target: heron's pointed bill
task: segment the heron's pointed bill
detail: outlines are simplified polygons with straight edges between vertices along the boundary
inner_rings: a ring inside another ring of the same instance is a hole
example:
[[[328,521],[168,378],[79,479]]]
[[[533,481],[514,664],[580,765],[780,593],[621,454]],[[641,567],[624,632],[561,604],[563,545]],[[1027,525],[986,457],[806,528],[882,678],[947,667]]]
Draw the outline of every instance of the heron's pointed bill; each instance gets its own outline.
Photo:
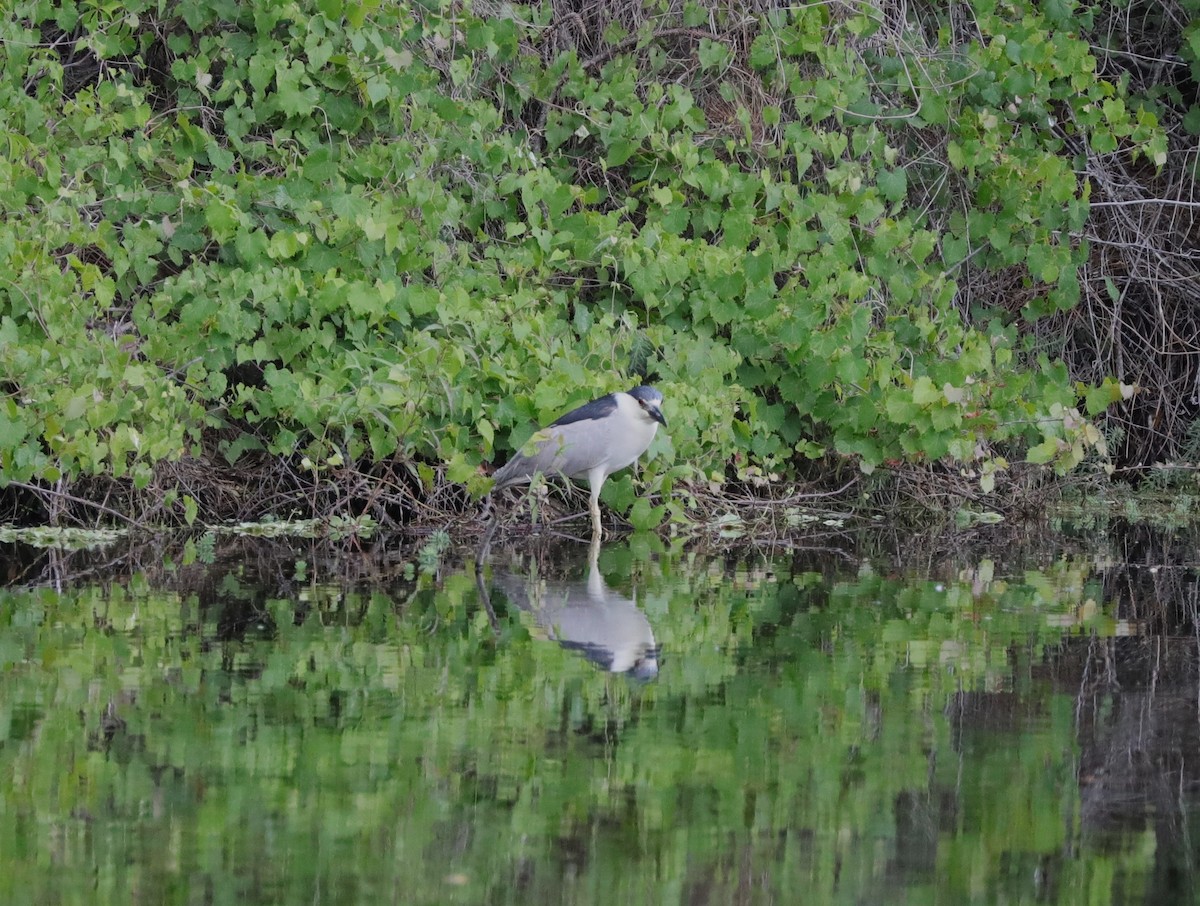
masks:
[[[667,421],[660,408],[657,404],[639,399],[639,403],[649,416],[666,428]]]

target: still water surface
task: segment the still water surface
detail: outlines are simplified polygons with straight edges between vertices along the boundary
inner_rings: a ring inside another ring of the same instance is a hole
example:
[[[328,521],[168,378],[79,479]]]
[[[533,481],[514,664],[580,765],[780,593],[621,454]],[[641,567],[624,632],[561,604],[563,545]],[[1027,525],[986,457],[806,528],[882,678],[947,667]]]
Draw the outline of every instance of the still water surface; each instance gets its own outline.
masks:
[[[1191,903],[1195,888],[1200,730],[1196,571],[1170,541],[1130,553],[1042,554],[1035,563],[960,554],[919,570],[841,552],[708,554],[656,551],[654,542],[611,541],[590,566],[585,548],[496,553],[478,585],[470,563],[376,561],[357,553],[320,561],[300,544],[219,551],[210,565],[185,557],[61,555],[4,547],[7,586],[0,590],[0,903],[636,903]]]

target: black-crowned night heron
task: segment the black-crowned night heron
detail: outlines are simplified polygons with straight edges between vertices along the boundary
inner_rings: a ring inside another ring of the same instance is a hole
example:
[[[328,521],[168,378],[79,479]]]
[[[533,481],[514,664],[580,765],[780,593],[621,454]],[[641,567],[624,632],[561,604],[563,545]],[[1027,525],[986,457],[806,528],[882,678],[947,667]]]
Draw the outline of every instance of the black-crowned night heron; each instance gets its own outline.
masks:
[[[565,648],[582,654],[589,660],[609,672],[625,674],[634,680],[647,681],[657,677],[659,652],[650,622],[633,599],[611,588],[605,583],[594,556],[589,562],[587,581],[562,581],[543,577],[501,572],[493,576],[492,584],[503,591],[509,603],[531,614],[543,634]],[[488,596],[487,588],[481,583],[482,595]]]
[[[590,488],[590,508],[594,539],[599,539],[602,532],[598,499],[602,486],[609,475],[634,463],[650,446],[659,425],[668,424],[661,410],[663,395],[658,389],[644,385],[635,387],[628,392],[615,392],[580,406],[534,434],[517,455],[494,474],[493,493],[514,485],[530,481],[535,474],[560,475],[575,479],[587,478]],[[491,535],[490,529],[484,547],[485,552]]]

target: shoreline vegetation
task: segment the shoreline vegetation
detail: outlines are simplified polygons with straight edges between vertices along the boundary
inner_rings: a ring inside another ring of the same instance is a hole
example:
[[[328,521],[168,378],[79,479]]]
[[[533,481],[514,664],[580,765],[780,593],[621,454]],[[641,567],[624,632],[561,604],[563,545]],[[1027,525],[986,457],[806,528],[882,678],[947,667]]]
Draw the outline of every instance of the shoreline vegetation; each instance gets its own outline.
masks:
[[[553,416],[639,377],[663,390],[669,423],[638,468],[607,481],[601,503],[611,524],[671,534],[741,525],[802,534],[817,520],[899,513],[968,525],[1038,514],[1066,499],[1126,499],[1128,484],[1190,501],[1200,452],[1200,336],[1193,189],[1199,119],[1200,7],[1195,1],[1146,4],[971,0],[943,10],[887,0],[806,4],[671,2],[590,4],[345,0],[96,4],[18,0],[0,35],[0,524],[153,528],[265,520],[470,534],[492,470]],[[572,493],[555,484],[532,504],[547,521],[579,510]]]

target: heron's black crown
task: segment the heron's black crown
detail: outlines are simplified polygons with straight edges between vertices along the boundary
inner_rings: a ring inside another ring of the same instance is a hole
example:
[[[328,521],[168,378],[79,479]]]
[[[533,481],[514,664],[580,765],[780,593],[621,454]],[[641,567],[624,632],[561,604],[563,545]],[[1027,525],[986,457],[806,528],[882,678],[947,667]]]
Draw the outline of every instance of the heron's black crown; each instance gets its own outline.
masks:
[[[640,385],[630,390],[629,395],[641,402],[646,403],[650,403],[656,406],[660,406],[664,398],[662,392],[655,388],[647,385]]]
[[[668,424],[661,410],[661,404],[664,398],[662,392],[647,385],[641,385],[630,390],[628,394],[635,399],[647,415],[664,426]]]

